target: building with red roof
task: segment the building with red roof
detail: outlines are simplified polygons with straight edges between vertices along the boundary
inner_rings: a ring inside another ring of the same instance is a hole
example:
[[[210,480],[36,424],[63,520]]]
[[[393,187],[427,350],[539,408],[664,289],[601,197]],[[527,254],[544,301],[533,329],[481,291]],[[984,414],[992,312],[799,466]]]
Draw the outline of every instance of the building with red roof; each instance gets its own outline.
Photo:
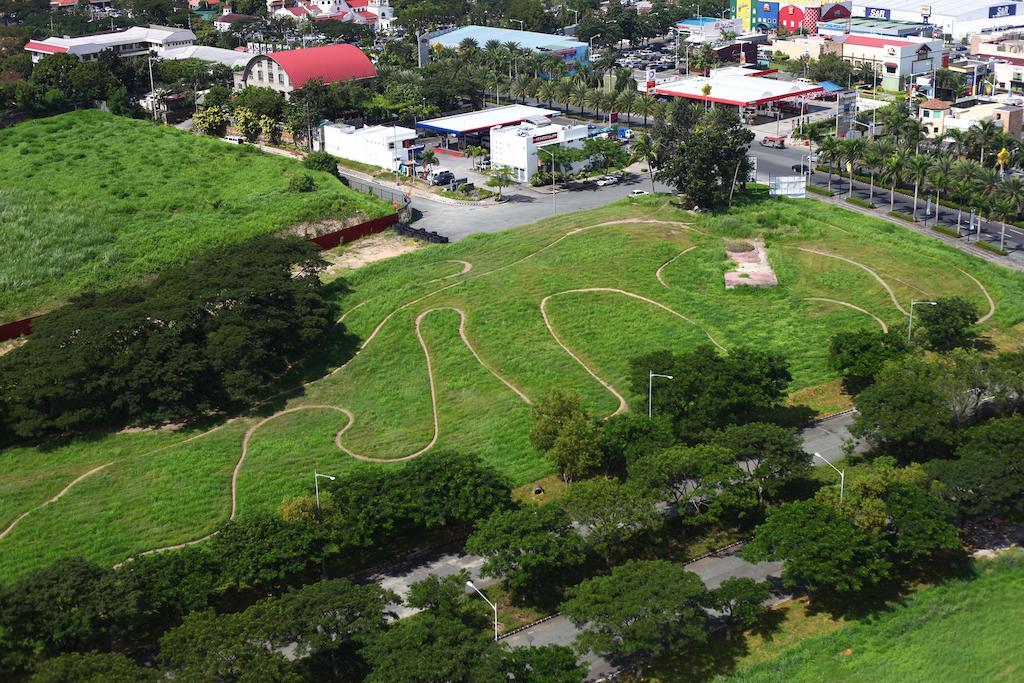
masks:
[[[372,26],[379,30],[390,30],[394,19],[394,12],[387,0],[267,0],[267,11],[269,16],[298,21],[322,21],[331,20]]]
[[[235,75],[236,90],[249,85],[269,88],[287,94],[313,80],[317,79],[327,83],[375,78],[378,73],[369,58],[356,46],[349,44],[338,44],[325,46],[268,53],[252,57],[243,69]]]
[[[913,37],[900,38],[876,35],[851,34],[841,39],[843,59],[849,62],[856,68],[867,65],[877,74],[879,83],[883,88],[891,90],[901,90],[917,76],[929,75],[936,70],[944,67],[943,55],[944,49],[942,40],[936,39]]]

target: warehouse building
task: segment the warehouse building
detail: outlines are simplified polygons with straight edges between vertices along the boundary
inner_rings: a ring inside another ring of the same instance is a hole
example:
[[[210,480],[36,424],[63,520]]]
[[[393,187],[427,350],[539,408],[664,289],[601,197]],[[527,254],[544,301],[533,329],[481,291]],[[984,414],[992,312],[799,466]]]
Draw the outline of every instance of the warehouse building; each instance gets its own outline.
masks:
[[[421,66],[428,61],[431,50],[438,46],[457,50],[465,40],[471,39],[483,50],[489,41],[497,41],[502,44],[514,43],[523,49],[543,54],[554,54],[560,56],[564,62],[570,65],[577,63],[587,63],[589,59],[589,51],[588,44],[564,36],[484,26],[471,25],[427,34],[420,37],[420,54]]]
[[[937,26],[943,35],[958,41],[973,34],[1024,26],[1024,9],[1020,3],[1009,0],[865,0],[854,5],[853,16],[877,19],[931,23]]]

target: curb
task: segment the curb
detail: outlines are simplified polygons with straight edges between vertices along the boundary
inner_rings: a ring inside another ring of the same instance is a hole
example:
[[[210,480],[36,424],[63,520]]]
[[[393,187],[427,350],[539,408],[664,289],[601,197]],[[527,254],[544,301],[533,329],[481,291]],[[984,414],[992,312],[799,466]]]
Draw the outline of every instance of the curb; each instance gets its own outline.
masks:
[[[814,418],[811,423],[815,425],[831,419],[857,412],[856,408],[853,407],[834,413]]]
[[[506,633],[499,635],[499,641],[518,634],[555,618],[561,616],[560,612],[556,612],[531,623],[516,628]]]

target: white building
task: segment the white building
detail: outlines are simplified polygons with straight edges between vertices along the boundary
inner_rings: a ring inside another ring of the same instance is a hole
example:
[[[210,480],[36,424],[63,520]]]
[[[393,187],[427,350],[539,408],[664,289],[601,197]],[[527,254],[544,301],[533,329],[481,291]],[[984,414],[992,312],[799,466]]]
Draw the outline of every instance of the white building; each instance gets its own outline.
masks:
[[[550,155],[540,151],[557,147],[580,148],[588,137],[588,127],[583,124],[569,126],[552,123],[537,124],[524,122],[518,125],[504,127],[490,131],[490,155],[492,167],[505,166],[513,169],[515,178],[519,182],[529,182],[535,173],[548,167],[551,161]],[[573,172],[577,170],[584,164],[574,164]]]
[[[880,87],[890,90],[902,90],[910,80],[917,76],[929,74],[943,67],[943,44],[941,40],[916,37],[897,38],[876,35],[850,34],[842,42],[842,57],[856,68],[863,64],[868,64],[878,76]]]
[[[387,0],[266,0],[268,16],[299,21],[317,21],[329,19],[350,23],[374,26],[377,31],[390,32],[394,24],[394,12]]]
[[[865,2],[855,2],[852,13],[854,17],[931,23],[939,27],[942,33],[958,41],[972,34],[1012,27],[1024,27],[1024,6],[1013,0],[865,0]]]
[[[415,147],[413,143],[417,136],[414,130],[396,126],[375,126],[359,128],[343,124],[329,124],[322,127],[323,150],[338,157],[391,170],[399,170],[403,166],[413,163]]]
[[[152,25],[145,27],[131,27],[124,30],[71,38],[63,38],[51,37],[41,41],[29,40],[24,49],[30,52],[34,63],[46,56],[61,53],[73,54],[86,61],[96,59],[102,50],[113,50],[118,57],[131,57],[154,52],[158,55],[169,49],[191,46],[197,38],[191,30]]]

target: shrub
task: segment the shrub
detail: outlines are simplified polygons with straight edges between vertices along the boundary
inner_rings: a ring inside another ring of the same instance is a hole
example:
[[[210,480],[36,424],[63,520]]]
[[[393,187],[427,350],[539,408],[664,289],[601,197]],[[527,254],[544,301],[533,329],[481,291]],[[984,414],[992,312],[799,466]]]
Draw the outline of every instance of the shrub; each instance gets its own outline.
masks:
[[[822,188],[812,184],[808,183],[806,188],[809,192],[820,195],[828,197],[834,196],[834,193],[830,191],[826,188]]]
[[[290,192],[303,193],[315,191],[315,181],[311,176],[305,175],[298,175],[300,176],[295,176],[290,179],[288,188]]]
[[[983,241],[977,241],[974,245],[984,250],[992,252],[1002,256],[1006,256],[1008,252],[1003,249],[1001,249],[997,246]]]
[[[846,201],[851,204],[862,208],[873,209],[877,207],[873,202],[856,197],[847,197]]]
[[[890,216],[908,222],[916,222],[916,219],[912,215],[899,211],[894,210],[887,213]]]
[[[326,172],[337,177],[339,176],[338,163],[335,157],[326,152],[319,151],[315,151],[308,154],[303,161],[303,166],[309,169]]]
[[[946,226],[938,225],[934,225],[931,229],[947,236],[959,239],[961,236],[957,230]]]

